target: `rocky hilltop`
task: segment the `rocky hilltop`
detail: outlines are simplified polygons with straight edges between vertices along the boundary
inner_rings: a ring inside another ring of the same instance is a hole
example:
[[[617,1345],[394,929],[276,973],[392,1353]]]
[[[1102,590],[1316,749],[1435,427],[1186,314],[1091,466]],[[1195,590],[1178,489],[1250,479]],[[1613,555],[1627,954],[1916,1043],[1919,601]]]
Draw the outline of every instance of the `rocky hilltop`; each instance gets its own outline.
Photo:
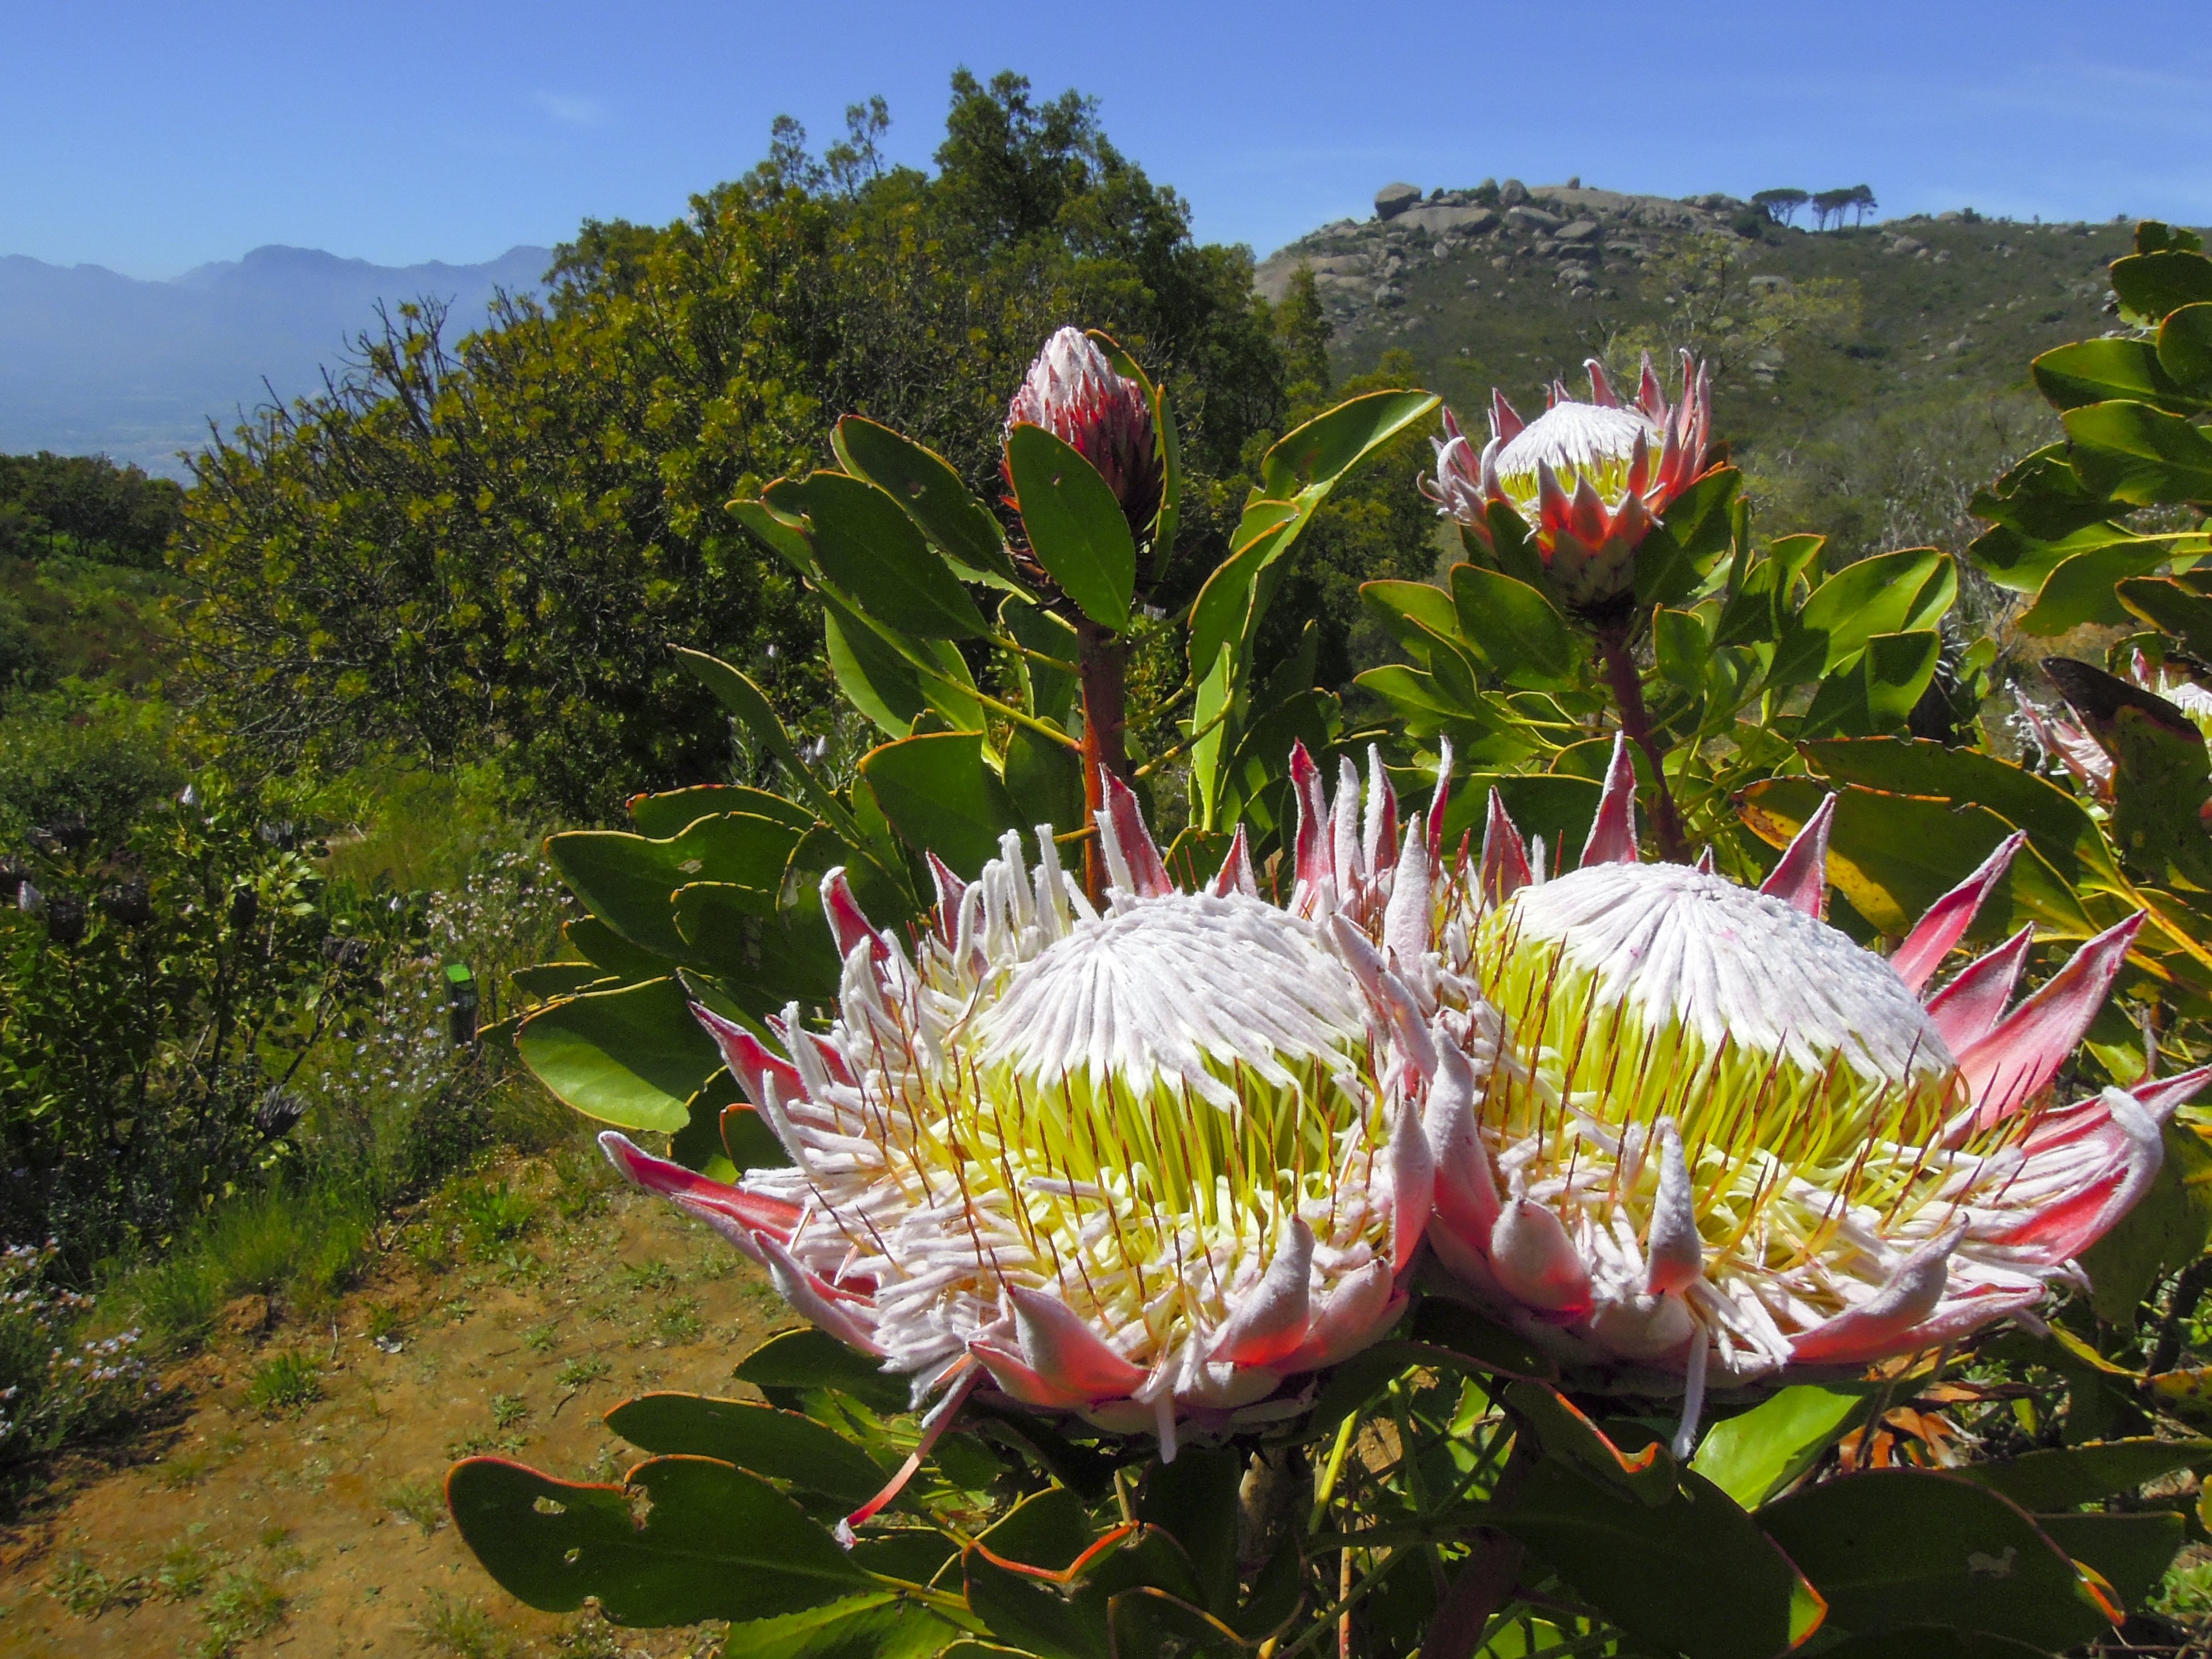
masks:
[[[1269,299],[1280,299],[1298,266],[1310,265],[1324,302],[1340,327],[1366,312],[1404,304],[1406,273],[1425,264],[1486,259],[1482,270],[1543,276],[1573,299],[1613,298],[1623,272],[1656,256],[1666,234],[1729,226],[1749,210],[1745,203],[1718,194],[1680,200],[1583,187],[1577,178],[1564,185],[1529,186],[1512,178],[1462,190],[1434,190],[1425,198],[1413,185],[1392,184],[1376,193],[1375,217],[1364,222],[1345,219],[1320,228],[1259,264],[1255,285]],[[1470,273],[1466,286],[1482,287],[1487,276]]]

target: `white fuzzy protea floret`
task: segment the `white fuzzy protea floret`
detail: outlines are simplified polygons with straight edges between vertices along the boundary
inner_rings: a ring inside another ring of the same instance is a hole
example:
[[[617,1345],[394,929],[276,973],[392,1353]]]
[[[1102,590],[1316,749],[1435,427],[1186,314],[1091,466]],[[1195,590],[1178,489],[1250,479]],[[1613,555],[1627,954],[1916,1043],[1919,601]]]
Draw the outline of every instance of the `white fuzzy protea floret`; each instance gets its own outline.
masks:
[[[1378,759],[1367,790],[1348,766],[1332,808],[1302,750],[1293,758],[1306,814],[1300,847],[1329,843],[1326,879],[1299,881],[1286,908],[1260,896],[1241,833],[1218,878],[1195,892],[1172,882],[1125,786],[1109,778],[1097,828],[1113,885],[1096,908],[1060,868],[1051,830],[1040,828],[1033,866],[1012,833],[972,884],[936,864],[939,906],[912,944],[870,927],[835,873],[823,896],[845,963],[838,1018],[817,1031],[788,1009],[776,1030],[785,1054],[702,1008],[734,1075],[791,1157],[789,1167],[750,1170],[734,1188],[704,1180],[609,1134],[604,1143],[625,1174],[703,1215],[765,1263],[796,1310],[947,1401],[978,1386],[1114,1431],[1156,1432],[1170,1457],[1185,1425],[1211,1431],[1298,1408],[1283,1383],[1356,1352],[1395,1322],[1431,1208],[1431,1152],[1414,1099],[1437,1047],[1486,1066],[1491,1024],[1470,983],[1439,973],[1431,883],[1443,804],[1402,829]]]

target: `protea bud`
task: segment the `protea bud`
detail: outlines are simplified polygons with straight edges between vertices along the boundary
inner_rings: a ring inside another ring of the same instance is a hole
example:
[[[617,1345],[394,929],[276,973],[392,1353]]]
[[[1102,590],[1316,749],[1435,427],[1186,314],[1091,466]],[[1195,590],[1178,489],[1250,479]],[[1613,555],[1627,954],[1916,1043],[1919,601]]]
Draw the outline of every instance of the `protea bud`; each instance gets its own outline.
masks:
[[[1064,325],[1049,338],[1010,403],[1005,430],[1026,423],[1043,428],[1084,455],[1112,489],[1136,538],[1147,535],[1160,507],[1164,477],[1152,408],[1142,386],[1116,372],[1100,347],[1079,329]]]
[[[1596,359],[1588,361],[1592,401],[1572,400],[1560,382],[1553,383],[1545,415],[1526,422],[1498,393],[1492,392],[1490,440],[1478,454],[1448,408],[1443,416],[1447,437],[1436,441],[1436,477],[1421,480],[1422,492],[1487,548],[1495,548],[1486,511],[1493,501],[1509,505],[1528,526],[1553,585],[1565,602],[1585,611],[1601,611],[1632,592],[1636,550],[1676,497],[1709,471],[1710,375],[1685,353],[1680,403],[1670,407],[1647,354],[1635,404],[1621,403]]]

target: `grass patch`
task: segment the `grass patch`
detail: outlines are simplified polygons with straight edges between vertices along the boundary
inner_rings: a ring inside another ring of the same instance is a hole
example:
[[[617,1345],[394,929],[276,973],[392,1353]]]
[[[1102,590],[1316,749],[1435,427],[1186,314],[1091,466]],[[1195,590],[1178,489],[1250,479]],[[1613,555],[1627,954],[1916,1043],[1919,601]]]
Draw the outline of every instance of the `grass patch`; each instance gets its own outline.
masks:
[[[492,1411],[495,1426],[501,1430],[508,1430],[526,1419],[530,1413],[529,1405],[522,1395],[515,1394],[498,1394],[492,1400]]]
[[[438,1489],[425,1481],[393,1484],[385,1488],[380,1498],[386,1510],[404,1522],[416,1528],[427,1539],[447,1522],[447,1510],[443,1498]]]
[[[144,1586],[137,1577],[113,1577],[95,1566],[83,1551],[71,1551],[62,1557],[43,1582],[46,1591],[79,1619],[94,1619],[113,1608],[135,1605],[143,1596]]]
[[[203,1594],[221,1561],[199,1545],[180,1540],[164,1553],[154,1581],[164,1600],[180,1602],[195,1599]]]
[[[323,1397],[319,1367],[311,1357],[295,1351],[276,1356],[258,1368],[246,1389],[248,1406],[264,1415],[276,1415],[299,1410]]]
[[[252,1571],[231,1571],[204,1598],[201,1613],[206,1632],[197,1650],[202,1659],[223,1659],[240,1644],[267,1633],[283,1620],[286,1599],[275,1587]]]
[[[501,1627],[478,1603],[448,1598],[434,1590],[429,1593],[419,1630],[426,1646],[453,1659],[506,1659],[519,1650],[514,1636]]]
[[[454,1189],[451,1199],[468,1247],[481,1260],[498,1255],[502,1247],[519,1240],[530,1228],[537,1217],[537,1205],[524,1194],[514,1192],[506,1181],[464,1183]]]
[[[606,1377],[611,1371],[611,1362],[594,1355],[573,1358],[562,1364],[556,1372],[556,1382],[559,1386],[572,1392]]]

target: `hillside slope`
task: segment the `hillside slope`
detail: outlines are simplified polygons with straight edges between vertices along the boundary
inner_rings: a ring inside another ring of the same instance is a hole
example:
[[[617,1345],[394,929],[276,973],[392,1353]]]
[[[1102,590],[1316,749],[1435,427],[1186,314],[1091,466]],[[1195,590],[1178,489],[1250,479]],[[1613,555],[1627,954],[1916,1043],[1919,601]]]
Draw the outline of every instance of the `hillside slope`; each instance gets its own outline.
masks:
[[[0,453],[104,453],[167,476],[181,476],[175,452],[201,447],[210,418],[228,424],[270,396],[290,398],[318,388],[322,368],[341,366],[349,340],[374,322],[374,307],[433,296],[451,306],[458,331],[477,325],[494,292],[535,289],[551,257],[545,248],[519,246],[484,264],[386,267],[309,249],[269,246],[159,283],[133,279],[95,265],[63,267],[19,256],[0,257]]]
[[[1527,415],[1542,408],[1544,385],[1558,376],[1581,388],[1583,360],[1601,355],[1624,368],[1623,336],[1680,339],[1680,308],[1667,302],[1680,258],[1694,238],[1727,237],[1750,295],[1831,278],[1855,290],[1856,319],[1843,326],[1808,332],[1723,371],[1716,387],[1716,426],[1751,474],[1774,529],[1828,529],[1847,547],[1910,538],[1949,544],[1968,531],[1962,508],[1973,483],[2047,436],[2047,417],[2028,393],[2027,364],[2036,353],[2107,328],[2106,265],[2130,247],[2129,225],[2030,225],[1950,215],[1822,232],[1753,224],[1741,203],[1715,196],[1681,202],[1571,186],[1519,187],[1509,180],[1496,208],[1497,190],[1443,191],[1390,216],[1326,225],[1260,265],[1261,290],[1279,298],[1300,264],[1310,265],[1336,330],[1332,351],[1341,374],[1367,373],[1391,349],[1410,354],[1413,377],[1442,394],[1479,432],[1490,388],[1498,386]]]

